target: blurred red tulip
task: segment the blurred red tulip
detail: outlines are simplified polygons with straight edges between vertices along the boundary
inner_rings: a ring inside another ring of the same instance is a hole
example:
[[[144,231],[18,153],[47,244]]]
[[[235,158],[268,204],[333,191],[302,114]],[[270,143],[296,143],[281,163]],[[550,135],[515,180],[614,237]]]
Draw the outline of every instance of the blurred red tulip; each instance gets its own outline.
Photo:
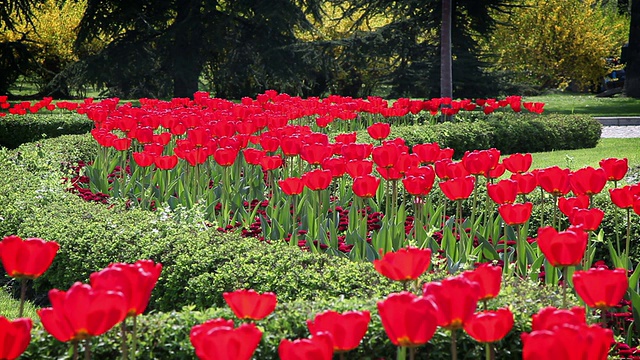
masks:
[[[596,231],[600,225],[604,217],[604,211],[597,208],[585,209],[578,209],[576,207],[569,217],[570,223],[574,226],[582,226],[583,231]]]
[[[272,155],[274,156],[265,156],[260,159],[260,165],[263,171],[271,171],[276,169],[282,166],[283,162],[283,160],[281,156],[277,155]]]
[[[494,168],[489,170],[489,172],[485,175],[487,179],[497,179],[501,177],[502,177],[505,172],[505,168],[503,164],[499,163]]]
[[[325,159],[322,164],[322,169],[327,170],[331,172],[333,178],[339,178],[343,176],[346,171],[346,160],[341,156],[339,157],[333,157]]]
[[[51,241],[47,241],[37,238],[31,238],[23,239],[14,235],[4,237],[0,244],[0,258],[3,264],[5,270],[10,277],[18,278],[33,279],[37,278],[43,274],[50,266],[59,248],[58,243]]]
[[[471,152],[467,151],[462,158],[462,163],[465,168],[470,174],[475,175],[480,175],[485,176],[497,163],[498,159],[494,159],[493,155],[490,151],[486,150],[475,150]]]
[[[474,189],[475,179],[473,176],[467,176],[465,177],[453,178],[453,179],[442,182],[439,183],[440,188],[446,197],[451,200],[460,200],[469,198]]]
[[[441,150],[439,144],[434,142],[435,143],[419,144],[412,146],[412,151],[418,156],[422,164],[433,164],[439,159],[439,155]]]
[[[437,326],[437,317],[436,313],[439,311],[431,300],[425,297],[419,297],[409,292],[404,291],[399,293],[393,293],[388,296],[377,304],[379,314],[384,328],[387,335],[393,344],[397,346],[414,347],[425,344],[434,336]]]
[[[518,182],[518,195],[527,194],[531,193],[538,185],[537,178],[534,173],[522,173],[520,174],[512,174],[510,179],[514,180]]]
[[[262,158],[266,156],[266,152],[265,151],[253,148],[247,148],[242,151],[246,162],[249,164],[254,165],[260,165],[260,162]]]
[[[12,360],[18,358],[27,348],[30,342],[31,338],[32,320],[29,318],[19,318],[12,321],[0,315],[0,359]]]
[[[219,148],[214,151],[213,156],[215,161],[220,165],[224,167],[232,166],[234,163],[238,153],[238,149],[226,147],[227,148]]]
[[[333,152],[331,148],[325,145],[317,143],[313,143],[311,144],[304,144],[300,151],[300,156],[303,160],[312,165],[320,165],[324,161],[332,156]]]
[[[569,324],[562,324],[552,329],[547,330],[533,331],[530,333],[523,333],[521,337],[523,344],[523,360],[553,360],[557,359],[576,360],[588,359],[589,360],[604,360],[608,359],[608,355],[611,345],[614,341],[613,332],[609,329],[602,328],[598,325],[582,325],[578,326]]]
[[[399,159],[401,152],[398,146],[391,144],[387,144],[374,147],[372,151],[372,158],[375,164],[380,167],[385,168],[389,168],[394,166]]]
[[[367,131],[371,138],[375,139],[376,140],[381,140],[385,139],[389,136],[391,129],[390,125],[391,124],[378,122],[371,125],[367,128]]]
[[[469,173],[461,162],[454,162],[449,159],[444,159],[436,161],[434,165],[435,171],[437,176],[442,180],[449,180],[455,178],[459,178],[464,177],[469,175]]]
[[[499,205],[498,210],[504,222],[508,225],[521,225],[527,222],[531,216],[533,205],[530,201],[522,204],[518,203]]]
[[[487,192],[489,196],[495,203],[500,204],[506,204],[515,202],[516,198],[518,194],[518,182],[514,180],[508,179],[504,179],[495,184],[487,183]]]
[[[125,151],[129,149],[131,145],[131,139],[127,138],[119,138],[113,140],[113,146],[115,150],[120,151]]]
[[[314,334],[309,339],[297,339],[293,341],[286,339],[282,339],[279,345],[278,350],[279,358],[282,360],[299,360],[303,359],[318,360],[331,360],[333,357],[333,340],[331,334],[324,332]]]
[[[105,333],[117,324],[124,320],[127,314],[127,302],[122,292],[99,290],[92,289],[89,285],[76,282],[66,291],[55,289],[49,290],[49,298],[53,307],[39,309],[37,312],[46,331],[62,343],[72,340],[82,340]]]
[[[484,343],[492,343],[503,339],[513,327],[514,323],[514,317],[511,311],[507,308],[502,308],[494,311],[484,311],[475,313],[465,322],[464,327],[465,332],[475,340]]]
[[[242,319],[261,320],[273,312],[277,303],[276,295],[270,292],[266,292],[261,294],[251,289],[250,290],[243,289],[232,292],[227,292],[223,293],[224,300],[233,311],[237,318]]]
[[[618,269],[612,270],[601,268],[592,268],[585,271],[581,270],[575,271],[572,278],[575,291],[589,308],[607,309],[616,306],[623,298],[629,286],[626,269]]]
[[[349,311],[341,313],[332,310],[328,310],[321,313],[317,314],[313,320],[307,320],[307,324],[309,331],[312,335],[323,332],[331,333],[333,340],[333,348],[334,352],[344,352],[352,350],[358,347],[367,330],[371,317],[369,311]]]
[[[396,167],[386,168],[376,167],[376,171],[379,173],[382,178],[388,181],[393,181],[403,179],[404,175],[399,171],[398,171]]]
[[[431,263],[431,258],[432,252],[430,248],[422,249],[410,246],[408,247],[399,249],[394,252],[388,252],[381,259],[377,259],[373,261],[374,268],[382,275],[392,280],[400,281],[415,280],[425,272],[429,267]]]
[[[552,307],[547,307],[540,310],[532,316],[532,330],[551,330],[556,326],[564,324],[581,325],[586,325],[586,311],[584,307],[577,306],[570,309],[559,309]]]
[[[154,162],[154,163],[158,169],[163,170],[169,170],[174,169],[178,162],[178,160],[177,156],[173,155],[169,155],[167,156],[159,156],[155,157]]]
[[[623,179],[626,174],[628,170],[628,159],[626,158],[621,159],[613,158],[606,158],[599,162],[600,167],[604,169],[608,181],[619,181]]]
[[[427,196],[431,190],[433,186],[435,177],[435,174],[432,169],[429,176],[421,176],[423,175],[415,176],[411,175],[404,178],[402,181],[404,187],[407,192],[408,193],[414,196],[421,197]]]
[[[342,154],[347,161],[352,160],[362,160],[368,158],[371,154],[374,145],[370,144],[351,143],[342,146]]]
[[[583,257],[587,244],[587,233],[583,231],[580,227],[569,227],[566,231],[558,232],[552,227],[547,226],[538,229],[538,235],[537,242],[540,249],[549,263],[554,267],[571,266],[578,265]]]
[[[355,143],[357,139],[357,132],[351,132],[353,133],[348,133],[340,134],[335,136],[335,142],[338,143],[346,144]]]
[[[621,188],[609,189],[609,192],[611,200],[617,207],[624,209],[629,209],[633,208],[634,199],[637,195],[635,190],[640,190],[640,186],[636,185],[628,185]]]
[[[199,325],[192,327],[190,334],[190,339],[198,358],[202,360],[228,359],[247,360],[251,359],[255,350],[259,344],[263,333],[253,324],[249,323],[245,323],[235,328],[233,322],[222,319],[214,319]]]
[[[466,322],[473,314],[476,311],[477,303],[480,297],[480,288],[477,282],[473,282],[466,277],[460,275],[458,276],[446,278],[438,282],[432,282],[424,284],[423,289],[423,296],[428,299],[431,299],[437,308],[436,316],[438,326],[442,327],[448,330],[453,330],[462,328]]]
[[[569,174],[569,177],[571,188],[574,194],[579,195],[586,195],[590,196],[601,192],[607,181],[607,176],[603,168],[594,169],[593,167],[585,167]]]
[[[495,266],[486,263],[479,265],[476,269],[463,272],[463,275],[471,281],[477,283],[479,287],[479,300],[486,300],[494,298],[498,296],[501,287],[502,277],[502,268],[499,266]]]
[[[147,152],[134,152],[133,154],[133,158],[136,164],[141,167],[146,167],[150,166],[154,164],[155,156]]]
[[[346,173],[352,178],[355,178],[359,176],[366,175],[371,173],[373,169],[373,162],[369,160],[351,160],[346,163],[345,168]]]
[[[282,180],[278,180],[278,183],[282,191],[287,195],[297,195],[301,194],[304,188],[304,184],[301,178],[292,177]]]
[[[575,208],[583,209],[587,209],[589,207],[590,201],[589,197],[586,195],[577,195],[579,196],[566,198],[561,196],[558,200],[558,207],[565,216],[570,217],[573,212]]]
[[[570,169],[562,169],[557,166],[547,168],[541,169],[537,172],[537,180],[540,187],[545,191],[555,196],[561,196],[567,194],[571,189],[569,179]]]
[[[353,182],[352,189],[355,195],[361,198],[371,198],[375,197],[377,191],[380,184],[380,178],[369,174],[356,177]]]
[[[315,191],[319,190],[323,190],[329,187],[332,179],[332,175],[330,171],[317,169],[308,172],[302,175],[302,180],[305,186],[311,190]]]
[[[523,102],[522,104],[528,111],[533,113],[540,114],[544,111],[543,110],[545,104],[541,102]]]
[[[513,173],[520,174],[526,172],[530,169],[532,162],[532,155],[529,153],[524,154],[518,153],[514,153],[503,159],[502,161],[506,169]]]

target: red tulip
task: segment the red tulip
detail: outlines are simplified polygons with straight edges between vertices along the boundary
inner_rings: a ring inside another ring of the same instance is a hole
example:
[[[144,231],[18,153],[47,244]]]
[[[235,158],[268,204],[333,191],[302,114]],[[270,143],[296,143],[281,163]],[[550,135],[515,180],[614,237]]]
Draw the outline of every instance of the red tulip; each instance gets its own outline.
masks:
[[[331,172],[333,178],[339,178],[343,176],[346,171],[346,160],[342,157],[334,157],[330,158],[326,158],[322,164],[322,169],[327,170]]]
[[[438,326],[442,327],[449,330],[453,330],[462,328],[466,322],[475,312],[480,295],[480,288],[478,283],[471,281],[466,276],[458,276],[447,278],[441,281],[426,283],[423,287],[423,296],[433,301],[438,310],[436,314]]]
[[[393,293],[389,295],[382,301],[377,304],[379,314],[384,328],[387,335],[393,344],[397,346],[414,347],[426,344],[433,336],[437,327],[437,314],[438,310],[430,299],[423,297],[419,297],[409,292],[404,291],[399,293]]]
[[[362,160],[370,156],[373,148],[373,144],[366,144],[353,143],[347,144],[342,146],[342,154],[347,161],[352,160]]]
[[[463,275],[471,281],[477,283],[479,287],[479,300],[486,300],[494,298],[498,296],[500,290],[502,278],[502,268],[498,266],[494,266],[486,263],[477,267],[476,269],[464,272]]]
[[[267,292],[260,294],[251,289],[249,290],[242,289],[230,293],[228,292],[222,293],[225,301],[233,311],[237,318],[242,319],[261,320],[274,311],[277,301],[275,293]]]
[[[606,329],[596,325],[579,325],[562,324],[552,329],[548,330],[533,331],[530,333],[523,333],[521,337],[523,344],[523,360],[553,360],[557,359],[576,360],[606,360],[612,343],[614,342],[613,333],[610,329]]]
[[[280,141],[277,137],[263,133],[261,137],[260,138],[260,144],[263,149],[267,152],[273,153],[273,152],[277,151],[280,145]]]
[[[378,122],[371,125],[367,128],[367,131],[371,138],[372,138],[376,140],[381,140],[386,139],[389,135],[391,130],[390,125],[391,124],[386,123],[382,123]]]
[[[570,227],[566,231],[558,232],[552,227],[543,227],[538,229],[538,235],[537,242],[540,249],[550,264],[555,267],[570,266],[578,265],[583,257],[587,244],[587,233],[583,231],[580,227]]]
[[[0,243],[0,258],[7,273],[10,277],[30,279],[34,279],[42,275],[50,266],[59,248],[58,242],[48,241],[48,242],[38,238],[31,238],[23,239],[14,235],[3,237],[3,239]]]
[[[127,316],[136,316],[142,314],[145,310],[148,304],[152,291],[156,284],[160,275],[162,268],[161,263],[155,264],[150,260],[138,260],[135,264],[118,263],[112,264],[100,271],[90,274],[90,282],[93,289],[108,291],[110,290],[122,292],[127,302]]]
[[[553,166],[545,169],[540,169],[537,173],[537,180],[540,187],[545,191],[555,196],[561,196],[567,194],[571,189],[569,179],[570,169],[562,169],[557,166]]]
[[[404,175],[399,171],[395,167],[387,168],[376,167],[376,171],[379,173],[382,178],[388,181],[391,181],[398,180],[402,179]]]
[[[247,148],[242,151],[246,162],[249,164],[254,165],[260,165],[260,162],[262,158],[266,156],[266,152],[265,151],[253,148]]]
[[[621,159],[613,158],[606,158],[599,162],[600,167],[604,169],[608,181],[618,181],[623,179],[626,174],[628,170],[628,159],[626,158]]]
[[[601,192],[607,181],[607,177],[605,171],[601,168],[595,169],[591,167],[586,167],[569,174],[569,177],[571,188],[574,194],[579,195],[586,195],[590,196]]]
[[[362,198],[373,198],[376,194],[377,191],[380,184],[380,178],[373,175],[368,174],[356,177],[353,182],[352,189],[355,195]]]
[[[473,314],[464,324],[464,330],[476,341],[484,343],[492,343],[503,339],[513,327],[514,323],[514,317],[511,311],[507,308],[503,308],[493,311],[484,311]]]
[[[314,335],[307,339],[297,339],[293,341],[283,338],[279,345],[278,350],[279,358],[282,360],[298,360],[302,359],[323,360],[331,360],[333,356],[332,336],[328,333],[322,333],[322,332]]]
[[[0,315],[0,359],[12,360],[18,358],[27,348],[30,342],[31,338],[32,320],[29,318],[21,318],[11,321]]]
[[[454,162],[449,159],[443,159],[438,161],[434,164],[436,175],[442,180],[446,180],[463,177],[469,175],[469,173],[461,162]]]
[[[346,163],[345,168],[346,172],[348,173],[351,178],[355,178],[359,176],[366,175],[371,173],[373,168],[373,162],[369,160],[351,160]]]
[[[159,156],[155,157],[154,162],[154,163],[158,169],[163,170],[170,170],[174,168],[177,164],[178,160],[177,156],[173,155],[169,155],[167,156]]]
[[[384,168],[389,168],[394,166],[399,159],[401,152],[398,146],[391,144],[384,144],[386,145],[377,146],[373,148],[372,152],[372,156],[373,160],[377,166]]]
[[[577,306],[570,309],[559,309],[552,307],[547,307],[540,310],[532,316],[532,331],[541,330],[551,330],[558,325],[569,324],[578,326],[581,325],[586,325],[586,308]]]
[[[433,186],[435,177],[435,174],[432,169],[429,177],[421,176],[408,176],[403,179],[402,182],[406,191],[410,194],[414,196],[421,197],[427,196],[431,190]]]
[[[598,208],[584,209],[577,209],[576,207],[569,218],[570,223],[574,226],[582,226],[583,231],[593,231],[597,230],[601,223],[604,217],[604,212]]]
[[[518,194],[518,182],[510,179],[500,180],[497,184],[487,184],[487,192],[489,196],[495,203],[500,204],[506,204],[515,202],[515,200]]]
[[[278,155],[274,155],[272,156],[265,156],[260,159],[260,164],[263,171],[271,171],[276,169],[282,166],[283,162],[283,158]]]
[[[504,165],[499,163],[500,164],[497,164],[495,168],[489,170],[489,171],[485,176],[486,178],[491,179],[497,179],[501,177],[505,172],[506,169],[505,169]]]
[[[459,200],[466,199],[470,196],[473,191],[475,182],[475,178],[472,176],[467,176],[465,177],[456,178],[439,183],[440,188],[446,197],[451,200]]]
[[[317,169],[308,172],[302,175],[302,180],[305,186],[311,190],[315,191],[318,190],[323,190],[327,188],[330,184],[332,179],[332,175],[330,171]]]
[[[431,262],[432,251],[428,248],[424,249],[409,247],[399,249],[395,252],[389,252],[384,255],[382,259],[373,261],[374,268],[382,275],[392,280],[400,281],[415,280],[420,276],[428,269]]]
[[[532,202],[528,202],[521,204],[504,204],[499,206],[498,210],[504,222],[509,225],[520,225],[526,223],[529,219],[531,215],[533,206]]]
[[[572,278],[575,290],[588,307],[602,309],[604,310],[617,305],[624,296],[629,286],[626,269],[618,269],[612,270],[601,268],[592,268],[585,271],[575,271]]]
[[[287,195],[297,195],[301,194],[304,188],[304,184],[302,178],[291,177],[283,180],[278,180],[278,183],[282,191]]]
[[[621,188],[609,189],[610,197],[612,202],[618,207],[624,209],[629,209],[633,208],[634,199],[637,195],[636,190],[640,190],[640,186],[636,185],[628,185]]]
[[[215,161],[220,165],[224,167],[232,166],[234,163],[238,153],[238,149],[230,148],[229,146],[225,148],[220,148],[216,149],[213,155]]]
[[[584,195],[577,195],[579,196],[566,198],[562,197],[558,198],[558,207],[562,213],[568,217],[570,217],[573,212],[575,208],[583,209],[587,209],[589,206],[590,200],[588,196]]]
[[[247,360],[251,359],[255,350],[259,344],[263,333],[253,324],[247,322],[235,328],[232,320],[214,319],[199,325],[192,327],[190,334],[190,339],[192,344],[195,349],[197,357],[202,360],[227,359]]]
[[[466,151],[462,158],[462,163],[465,168],[470,174],[475,175],[487,175],[490,170],[497,164],[499,158],[495,159],[493,155],[490,151],[486,150],[475,150],[472,152]]]
[[[289,157],[299,155],[301,151],[302,145],[301,139],[297,136],[289,136],[291,137],[286,137],[281,140],[280,146],[282,151],[284,155]]]
[[[544,111],[543,110],[545,104],[541,102],[523,102],[522,104],[528,111],[533,113],[540,114]]]
[[[325,159],[329,158],[334,154],[331,148],[325,145],[317,143],[311,144],[306,144],[302,146],[300,153],[300,157],[305,161],[312,165],[318,165],[322,164]]]
[[[314,320],[307,320],[307,324],[309,331],[312,335],[323,332],[331,333],[333,340],[333,348],[334,352],[344,352],[352,350],[358,347],[367,330],[371,315],[369,311],[349,311],[341,313],[332,310],[328,310],[315,316]]]
[[[514,153],[509,156],[504,158],[502,161],[506,169],[513,173],[519,173],[517,174],[523,173],[528,171],[531,166],[532,162],[532,156],[530,153],[522,154],[518,153]]]
[[[429,166],[420,166],[420,160],[416,154],[402,153],[397,160],[393,168],[397,169],[401,173],[403,174],[412,169],[420,167],[427,168],[432,168]]]
[[[49,298],[53,307],[39,309],[37,312],[45,329],[58,340],[64,342],[72,340],[82,340],[105,333],[117,324],[124,320],[127,314],[127,302],[122,292],[99,290],[93,289],[88,285],[76,281],[67,292],[56,289],[49,290]]]
[[[355,143],[357,139],[357,132],[351,132],[353,133],[348,133],[340,134],[335,136],[335,142],[338,143],[346,144]]]
[[[412,151],[419,157],[421,164],[433,164],[439,159],[439,155],[441,150],[439,144],[434,142],[435,143],[419,144],[413,146]]]
[[[136,164],[141,167],[147,167],[153,164],[154,164],[154,162],[155,156],[147,152],[134,152],[133,154],[133,158]]]
[[[518,182],[518,195],[527,194],[531,193],[538,185],[537,178],[534,173],[522,173],[520,174],[512,174],[510,179],[514,180]]]
[[[119,138],[113,140],[113,146],[115,150],[120,151],[125,151],[129,149],[131,145],[131,139],[129,138]]]

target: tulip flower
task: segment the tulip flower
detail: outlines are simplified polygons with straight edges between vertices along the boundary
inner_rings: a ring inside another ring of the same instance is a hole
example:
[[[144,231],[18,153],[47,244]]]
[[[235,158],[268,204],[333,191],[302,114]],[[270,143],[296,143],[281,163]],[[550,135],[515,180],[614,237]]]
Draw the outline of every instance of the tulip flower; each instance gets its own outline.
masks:
[[[475,179],[473,176],[462,177],[456,178],[439,183],[440,188],[446,197],[451,200],[460,200],[469,198],[474,189]]]
[[[154,162],[154,163],[158,169],[163,170],[169,170],[174,169],[178,162],[178,160],[177,156],[173,155],[169,155],[167,156],[159,156],[155,157]]]
[[[410,175],[405,177],[402,182],[406,191],[410,194],[414,196],[421,197],[427,196],[432,189],[435,177],[435,173],[431,169],[430,175],[425,177],[426,176],[414,176]]]
[[[587,306],[604,310],[617,305],[624,296],[629,285],[628,283],[627,272],[625,269],[618,269],[612,270],[601,268],[592,268],[585,271],[575,271],[572,278],[573,279],[574,289]]]
[[[389,252],[384,255],[382,259],[373,261],[374,268],[382,275],[392,280],[401,281],[415,280],[423,274],[430,267],[432,251],[428,248],[424,249],[409,247],[399,249],[395,252]]]
[[[346,160],[342,157],[334,157],[330,158],[326,158],[322,164],[322,169],[331,171],[332,178],[339,178],[343,176],[346,171]]]
[[[389,295],[382,301],[377,304],[379,314],[384,328],[387,335],[393,344],[397,346],[410,347],[416,347],[427,343],[434,336],[437,326],[437,314],[438,310],[430,299],[423,297],[419,297],[409,292],[404,291],[399,293],[393,293]]]
[[[330,171],[326,170],[317,169],[308,172],[302,175],[302,180],[305,186],[311,190],[315,191],[322,190],[328,188],[330,184],[332,179],[332,175]]]
[[[31,338],[32,320],[29,318],[19,318],[12,321],[0,315],[0,359],[12,360],[18,358],[27,348],[30,342]]]
[[[220,166],[227,167],[232,166],[234,163],[238,153],[238,149],[226,147],[227,148],[217,148],[213,154],[214,159]]]
[[[599,162],[600,167],[604,169],[606,176],[608,181],[614,181],[614,182],[622,180],[626,174],[628,170],[628,159],[626,158],[621,159],[613,158],[606,158]]]
[[[266,151],[261,150],[253,148],[247,148],[242,151],[244,158],[247,163],[247,164],[256,165],[260,165],[260,162],[262,158],[266,156]]]
[[[4,268],[8,275],[15,278],[34,279],[42,275],[50,266],[59,248],[58,243],[51,241],[47,241],[37,238],[31,238],[23,239],[14,235],[4,237],[0,244],[0,255]]]
[[[147,152],[134,152],[133,155],[133,159],[136,164],[141,167],[147,167],[153,164],[154,164],[155,156]]]
[[[490,151],[486,150],[476,150],[471,152],[467,151],[462,158],[462,163],[465,168],[470,174],[475,175],[486,175],[491,169],[497,165],[499,158],[494,158],[494,155]]]
[[[498,266],[495,266],[485,263],[477,267],[476,269],[464,272],[463,275],[471,281],[477,283],[479,287],[479,300],[483,301],[497,297],[500,290],[502,279],[502,268]]]
[[[94,290],[88,285],[76,282],[66,291],[55,289],[49,290],[49,298],[53,307],[39,309],[37,312],[46,331],[58,340],[64,342],[82,340],[105,333],[117,324],[124,320],[127,314],[127,301],[124,294],[119,291]]]
[[[450,277],[438,282],[432,282],[424,284],[423,289],[423,296],[432,300],[438,309],[436,314],[437,318],[438,326],[451,330],[461,329],[465,323],[472,315],[475,312],[480,295],[480,287],[478,283],[471,280],[465,276],[459,275],[460,276]]]
[[[450,159],[443,159],[437,161],[434,165],[435,171],[437,176],[442,180],[451,180],[449,179],[464,177],[469,175],[469,173],[461,162],[454,162]]]
[[[303,143],[302,145],[301,139],[297,136],[289,136],[291,137],[282,138],[281,141],[280,146],[284,156],[291,157],[298,155],[300,155],[301,150]]]
[[[262,294],[258,293],[254,290],[250,289],[248,290],[242,289],[230,293],[228,292],[223,293],[224,300],[234,313],[238,319],[242,319],[261,320],[274,311],[277,303],[276,295],[270,292],[266,292]]]
[[[283,180],[278,180],[278,183],[282,191],[287,195],[298,195],[302,193],[304,188],[304,184],[302,178],[291,177]]]
[[[509,172],[520,174],[528,171],[531,166],[532,162],[532,156],[530,153],[522,154],[518,153],[514,153],[503,159],[502,162],[507,170],[511,171]]]
[[[283,160],[281,156],[277,155],[272,155],[274,156],[265,156],[260,159],[260,165],[263,171],[271,171],[276,169],[282,166],[283,162]]]
[[[552,227],[543,227],[538,230],[538,235],[537,242],[540,249],[549,263],[555,267],[562,267],[578,265],[583,257],[587,244],[587,233],[583,231],[580,227],[571,227],[565,231],[559,232]]]
[[[487,193],[492,200],[496,203],[501,205],[504,204],[509,204],[515,202],[518,192],[518,182],[510,179],[500,180],[497,184],[487,184]]]
[[[312,165],[321,165],[324,161],[332,156],[333,152],[331,148],[325,145],[317,143],[313,143],[311,144],[304,144],[300,151],[300,156],[303,160]]]
[[[346,173],[353,179],[359,176],[366,175],[371,173],[373,169],[373,162],[369,160],[351,160],[346,163],[345,168]]]
[[[376,194],[377,191],[380,184],[380,178],[373,175],[368,174],[356,177],[353,182],[352,189],[355,195],[361,198],[373,198]]]
[[[388,168],[393,167],[400,157],[401,153],[399,147],[393,144],[385,144],[383,145],[374,147],[372,151],[372,158],[375,164],[380,167],[384,168]]]
[[[593,231],[597,230],[601,223],[604,217],[604,211],[597,208],[585,209],[577,209],[576,207],[569,217],[570,223],[574,226],[582,226],[583,231]]]
[[[314,334],[309,339],[297,339],[293,341],[286,339],[282,339],[279,345],[278,350],[279,358],[282,360],[296,360],[303,359],[326,360],[331,360],[333,356],[333,340],[331,334],[324,332]]]
[[[504,222],[509,225],[521,225],[527,222],[531,216],[533,205],[531,202],[528,202],[523,204],[504,204],[499,206],[498,210]]]
[[[574,194],[592,196],[595,194],[600,193],[606,184],[607,180],[607,176],[603,168],[594,169],[593,167],[585,167],[569,174],[570,185]]]
[[[334,352],[346,352],[354,349],[358,347],[367,330],[371,317],[369,311],[349,311],[341,313],[332,310],[328,310],[316,315],[313,320],[307,320],[307,324],[309,331],[312,335],[319,333],[326,332],[332,335]]]
[[[537,114],[542,114],[545,103],[539,102],[523,102],[522,105],[526,109],[530,112]]]
[[[370,144],[351,143],[342,146],[342,156],[344,156],[347,161],[352,160],[362,160],[368,158],[371,154],[374,145]]]
[[[638,195],[635,190],[640,188],[638,185],[628,185],[621,188],[609,189],[610,197],[613,204],[622,209],[632,209],[633,207],[634,198]]]
[[[521,337],[523,344],[523,360],[579,359],[600,360],[606,360],[612,343],[614,342],[613,333],[610,329],[606,329],[596,325],[580,325],[562,324],[552,329],[546,330],[533,331],[530,333],[523,333]]]
[[[351,133],[347,133],[336,135],[334,139],[336,143],[340,143],[345,144],[355,143],[357,139],[357,135],[356,131]]]
[[[434,142],[435,143],[420,144],[414,145],[412,149],[413,153],[417,154],[422,164],[433,164],[439,159],[439,155],[441,150],[439,144]]]
[[[501,177],[505,172],[506,170],[503,164],[497,164],[495,168],[489,170],[489,172],[484,176],[488,179],[497,179]]]
[[[197,357],[202,360],[227,359],[247,360],[251,359],[255,350],[259,344],[263,333],[257,328],[255,324],[245,323],[235,328],[232,321],[227,321],[223,319],[214,319],[193,327],[190,333],[190,339],[192,344],[195,349]]]
[[[540,310],[532,316],[532,331],[541,330],[551,330],[555,327],[563,324],[582,325],[586,325],[586,308],[577,306],[570,309],[559,309],[552,307],[547,307]]]
[[[553,166],[545,169],[540,169],[537,173],[537,180],[540,187],[545,191],[557,197],[567,194],[571,189],[569,179],[570,169],[562,169],[557,166]]]
[[[587,209],[589,206],[590,200],[588,196],[584,195],[579,195],[575,197],[567,197],[569,198],[562,197],[558,199],[558,207],[565,216],[570,217],[573,212],[576,208],[583,209]]]
[[[465,322],[464,327],[465,332],[475,340],[482,343],[492,343],[501,340],[507,335],[514,325],[514,317],[512,312],[507,308],[502,308],[494,311],[484,311],[475,313]]]
[[[372,138],[376,140],[382,140],[386,139],[389,135],[391,130],[390,124],[378,122],[371,125],[367,128],[367,131],[371,138]]]
[[[518,195],[528,194],[532,192],[538,185],[537,178],[535,174],[531,173],[523,173],[519,174],[512,174],[510,179],[514,180],[518,182]]]

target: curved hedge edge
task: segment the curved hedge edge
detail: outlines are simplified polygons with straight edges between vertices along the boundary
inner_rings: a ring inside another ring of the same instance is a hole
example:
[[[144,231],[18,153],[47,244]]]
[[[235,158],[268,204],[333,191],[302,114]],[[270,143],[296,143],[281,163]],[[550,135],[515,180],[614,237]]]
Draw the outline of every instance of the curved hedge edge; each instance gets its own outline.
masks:
[[[63,135],[88,133],[94,126],[93,121],[89,120],[86,115],[82,115],[74,113],[52,113],[50,114],[39,114],[11,115],[0,118],[0,145],[12,149],[16,148],[23,144],[36,141],[47,138],[54,138]]]

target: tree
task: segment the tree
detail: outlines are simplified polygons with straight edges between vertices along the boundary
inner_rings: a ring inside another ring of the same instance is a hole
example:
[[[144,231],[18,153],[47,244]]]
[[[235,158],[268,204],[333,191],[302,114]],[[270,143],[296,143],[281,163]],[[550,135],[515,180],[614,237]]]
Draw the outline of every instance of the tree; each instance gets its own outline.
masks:
[[[629,33],[627,55],[625,87],[625,95],[635,98],[640,98],[640,0],[634,0],[631,5],[631,21]]]
[[[440,77],[440,96],[450,98],[453,96],[452,89],[453,85],[452,72],[451,36],[452,7],[452,0],[442,0],[442,11],[441,34],[441,43],[440,47],[441,51]]]

